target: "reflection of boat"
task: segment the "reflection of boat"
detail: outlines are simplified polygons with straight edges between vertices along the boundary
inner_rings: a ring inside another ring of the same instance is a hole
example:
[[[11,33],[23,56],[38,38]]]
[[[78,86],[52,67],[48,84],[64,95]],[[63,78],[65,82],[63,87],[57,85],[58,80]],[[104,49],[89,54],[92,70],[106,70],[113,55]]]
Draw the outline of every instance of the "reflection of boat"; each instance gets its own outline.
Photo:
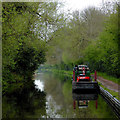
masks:
[[[87,93],[89,94],[83,93],[75,93],[71,94],[73,95],[73,100],[97,100],[98,96],[98,94],[96,93]]]
[[[88,106],[88,102],[90,102],[86,100],[84,101],[77,101],[78,107],[81,108],[87,108]]]
[[[87,92],[81,93],[77,93],[73,92],[72,94],[73,100],[73,106],[75,110],[76,106],[76,101],[79,108],[87,108],[88,106],[89,101],[94,100],[96,101],[96,108],[97,110],[97,105],[98,93],[91,93]]]

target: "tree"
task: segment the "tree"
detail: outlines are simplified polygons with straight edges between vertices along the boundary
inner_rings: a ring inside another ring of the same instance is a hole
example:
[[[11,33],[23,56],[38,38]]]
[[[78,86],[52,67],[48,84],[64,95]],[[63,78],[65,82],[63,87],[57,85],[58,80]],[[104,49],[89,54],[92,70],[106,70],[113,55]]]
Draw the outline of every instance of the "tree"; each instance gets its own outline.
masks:
[[[96,69],[100,71],[108,73],[109,75],[113,75],[114,76],[119,77],[120,71],[119,67],[120,63],[119,58],[119,41],[118,37],[120,33],[119,34],[118,21],[118,9],[117,7],[116,12],[112,12],[108,17],[106,23],[104,25],[104,30],[102,31],[98,37],[97,41],[92,42],[86,49],[85,52],[85,59],[90,62],[91,65],[93,69]],[[93,64],[94,62],[94,66]]]
[[[91,41],[95,41],[100,32],[102,31],[103,27],[103,23],[105,15],[99,10],[95,8],[91,8],[86,9],[82,12],[78,11],[75,11],[73,12],[71,17],[67,17],[70,18],[66,20],[62,26],[64,26],[55,32],[54,33],[54,38],[48,43],[52,46],[50,51],[48,52],[48,56],[47,58],[51,61],[58,64],[59,63],[64,62],[65,64],[74,63],[74,64],[79,61],[81,61],[82,63],[84,55],[83,52],[88,45],[89,45]],[[52,56],[54,57],[51,57]]]
[[[45,50],[46,52],[45,42],[38,38],[36,34],[35,36],[34,28],[35,30],[34,23],[35,23],[37,18],[38,18],[38,13],[37,11],[39,7],[39,4],[37,3],[23,3],[17,2],[13,3],[5,2],[6,3],[2,3],[2,36],[3,64],[2,68],[3,74],[3,94],[8,92],[10,88],[11,82],[13,86],[14,85],[13,83],[21,82],[26,81],[32,79],[32,75],[39,65],[45,62]]]

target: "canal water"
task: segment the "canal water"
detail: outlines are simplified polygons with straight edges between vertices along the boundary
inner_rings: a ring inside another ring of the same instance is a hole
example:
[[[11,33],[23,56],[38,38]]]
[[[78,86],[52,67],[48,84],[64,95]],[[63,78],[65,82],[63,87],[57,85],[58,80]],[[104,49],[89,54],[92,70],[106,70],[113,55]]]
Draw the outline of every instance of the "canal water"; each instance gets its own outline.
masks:
[[[41,73],[37,73],[33,81],[27,84],[23,90],[19,93],[14,93],[13,95],[5,97],[4,95],[3,100],[3,118],[37,118],[35,119],[42,118],[113,118],[117,118],[111,109],[99,94],[95,93],[72,93],[72,81],[69,77],[62,75],[50,73],[51,74]]]

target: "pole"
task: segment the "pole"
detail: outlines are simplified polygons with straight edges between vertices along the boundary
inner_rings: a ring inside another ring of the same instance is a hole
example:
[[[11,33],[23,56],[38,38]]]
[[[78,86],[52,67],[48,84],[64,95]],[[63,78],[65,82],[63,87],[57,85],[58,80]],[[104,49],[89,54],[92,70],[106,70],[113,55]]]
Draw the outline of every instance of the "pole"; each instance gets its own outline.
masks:
[[[76,103],[74,99],[73,104],[74,109],[76,109]]]
[[[95,81],[97,81],[97,73],[95,69]]]
[[[73,70],[73,81],[75,81],[75,70]]]
[[[97,108],[97,99],[96,101],[96,110]]]

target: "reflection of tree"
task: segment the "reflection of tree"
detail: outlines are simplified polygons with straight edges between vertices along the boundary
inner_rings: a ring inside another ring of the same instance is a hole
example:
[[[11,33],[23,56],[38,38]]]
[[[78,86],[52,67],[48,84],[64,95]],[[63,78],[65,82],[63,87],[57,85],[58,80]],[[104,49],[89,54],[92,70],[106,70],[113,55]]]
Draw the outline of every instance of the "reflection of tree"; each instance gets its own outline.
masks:
[[[47,94],[51,96],[51,99],[48,101],[52,104],[50,104],[51,109],[54,109],[58,111],[56,113],[61,115],[66,118],[66,117],[70,117],[72,118],[73,116],[73,112],[72,114],[73,109],[72,106],[73,108],[72,104],[72,92],[70,88],[65,88],[66,86],[64,88],[64,84],[67,84],[65,83],[71,79],[63,75],[57,74],[52,75],[54,74],[45,74],[44,79],[45,87],[44,85],[45,89],[45,92],[46,90]],[[68,89],[68,91],[65,90]],[[67,93],[68,92],[69,90],[69,93]],[[70,92],[71,94],[69,94]],[[71,85],[71,82],[70,83]],[[65,93],[66,91],[66,94]],[[57,109],[58,108],[60,109]]]
[[[14,94],[7,96],[9,97],[4,96],[3,99],[3,118],[39,118],[37,117],[41,118],[44,115],[46,115],[46,108],[45,110],[46,106],[45,104],[46,100],[45,98],[46,94],[45,93],[37,90],[34,86],[33,81],[31,81],[25,86],[24,86],[21,92],[14,92]]]
[[[49,95],[53,96],[52,97],[58,105],[63,105],[64,103],[64,97],[62,91],[62,84],[60,80],[58,79],[60,78],[55,77],[51,75],[49,76],[49,80],[47,75],[44,79],[47,81],[45,81],[45,85],[44,88],[45,86],[45,90]],[[63,98],[62,100],[60,99]]]

